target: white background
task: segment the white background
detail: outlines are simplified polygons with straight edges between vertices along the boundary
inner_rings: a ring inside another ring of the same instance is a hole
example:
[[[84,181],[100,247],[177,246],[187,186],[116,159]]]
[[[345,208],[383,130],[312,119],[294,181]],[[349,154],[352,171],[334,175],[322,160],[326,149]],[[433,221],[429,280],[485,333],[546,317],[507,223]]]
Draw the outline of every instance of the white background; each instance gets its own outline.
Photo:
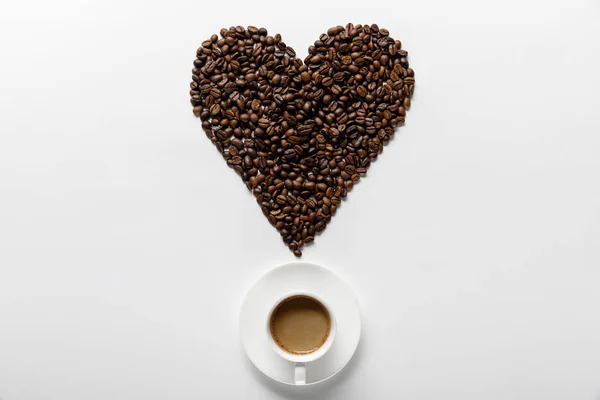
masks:
[[[466,2],[365,0],[362,6],[352,1],[191,1],[9,1],[0,4],[0,400],[242,399],[600,400],[600,5],[595,0]],[[237,333],[238,308],[247,289],[266,270],[294,259],[242,183],[207,140],[191,110],[188,93],[194,51],[206,37],[230,25],[258,25],[278,33],[304,57],[308,46],[329,26],[348,23],[377,23],[403,42],[416,73],[416,93],[406,123],[313,246],[306,248],[303,260],[320,263],[336,271],[355,289],[363,315],[363,337],[356,357],[342,374],[323,386],[304,390],[273,385],[245,359]]]

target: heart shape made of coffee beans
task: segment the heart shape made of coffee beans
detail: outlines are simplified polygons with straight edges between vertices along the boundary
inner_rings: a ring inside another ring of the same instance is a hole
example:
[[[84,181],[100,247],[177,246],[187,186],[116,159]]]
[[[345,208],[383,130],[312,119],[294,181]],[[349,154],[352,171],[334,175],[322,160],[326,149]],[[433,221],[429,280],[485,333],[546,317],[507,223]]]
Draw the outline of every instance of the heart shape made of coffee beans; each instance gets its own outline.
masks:
[[[296,57],[296,52],[282,41],[281,35],[269,36],[266,29],[240,26],[223,29],[202,43],[196,54],[190,92],[194,114],[200,118],[207,136],[222,154],[227,164],[238,173],[261,207],[264,214],[281,235],[285,244],[299,257],[303,246],[313,241],[316,234],[323,231],[348,193],[366,172],[393,135],[395,127],[404,123],[406,111],[410,106],[415,80],[400,41],[391,38],[388,31],[375,25],[349,25],[329,28],[310,48],[304,62]]]

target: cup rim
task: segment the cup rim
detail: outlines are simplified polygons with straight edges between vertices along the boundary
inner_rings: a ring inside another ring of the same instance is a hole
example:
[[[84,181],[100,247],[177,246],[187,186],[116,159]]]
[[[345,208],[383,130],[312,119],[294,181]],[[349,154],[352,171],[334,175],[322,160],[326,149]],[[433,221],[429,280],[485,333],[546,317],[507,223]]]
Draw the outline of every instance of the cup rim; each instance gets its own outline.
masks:
[[[332,345],[337,331],[337,325],[334,313],[327,303],[320,297],[311,292],[305,291],[293,291],[282,296],[276,301],[274,303],[267,315],[266,328],[268,339],[272,347],[277,354],[286,360],[298,363],[305,363],[314,361],[320,358],[328,352]],[[303,296],[312,298],[319,302],[326,310],[328,312],[330,320],[330,327],[329,334],[325,342],[316,350],[310,353],[301,355],[290,353],[280,348],[274,339],[271,333],[270,324],[271,318],[273,313],[280,304],[287,299],[296,296]]]

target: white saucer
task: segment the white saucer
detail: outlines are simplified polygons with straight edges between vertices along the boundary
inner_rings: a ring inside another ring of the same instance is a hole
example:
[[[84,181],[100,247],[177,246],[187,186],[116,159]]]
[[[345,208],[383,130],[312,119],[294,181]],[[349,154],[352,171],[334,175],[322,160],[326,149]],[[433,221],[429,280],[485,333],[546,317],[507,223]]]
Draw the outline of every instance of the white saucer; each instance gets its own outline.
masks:
[[[303,291],[313,293],[323,299],[328,304],[336,318],[337,324],[337,333],[332,347],[322,358],[307,364],[306,385],[314,384],[327,380],[343,369],[352,357],[359,343],[361,328],[360,313],[356,299],[351,289],[336,275],[330,270],[314,264],[302,262],[294,262],[270,270],[259,279],[248,292],[241,307],[240,320],[240,333],[243,346],[249,358],[255,366],[267,376],[281,383],[294,385],[294,364],[280,357],[272,348],[265,327],[265,323],[270,307],[280,298],[290,292]]]

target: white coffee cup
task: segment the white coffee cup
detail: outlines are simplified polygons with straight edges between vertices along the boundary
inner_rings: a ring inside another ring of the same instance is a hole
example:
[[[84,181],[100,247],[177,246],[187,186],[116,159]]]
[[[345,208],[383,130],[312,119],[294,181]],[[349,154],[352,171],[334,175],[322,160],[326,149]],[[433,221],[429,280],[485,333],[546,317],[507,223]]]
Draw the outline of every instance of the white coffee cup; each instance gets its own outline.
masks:
[[[267,327],[266,332],[274,350],[279,356],[294,363],[294,380],[296,385],[304,385],[306,382],[306,364],[317,360],[325,355],[329,351],[333,344],[336,333],[336,319],[330,307],[319,297],[311,293],[298,291],[290,293],[280,298],[271,308],[268,314],[266,325]],[[316,350],[307,354],[296,354],[290,353],[284,350],[277,344],[272,335],[270,324],[273,313],[279,305],[288,299],[297,296],[302,296],[314,299],[323,306],[329,315],[330,321],[330,328],[328,336],[324,343]]]

